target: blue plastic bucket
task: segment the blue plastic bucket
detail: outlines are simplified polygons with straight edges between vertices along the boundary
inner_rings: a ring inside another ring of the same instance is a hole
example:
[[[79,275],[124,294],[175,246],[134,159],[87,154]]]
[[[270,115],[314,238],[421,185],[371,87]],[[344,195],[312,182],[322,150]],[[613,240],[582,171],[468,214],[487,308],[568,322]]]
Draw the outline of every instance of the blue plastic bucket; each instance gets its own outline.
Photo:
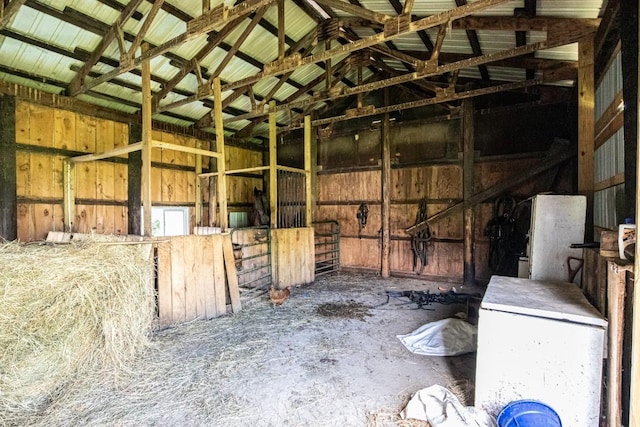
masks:
[[[531,400],[519,400],[510,403],[504,407],[499,414],[497,419],[499,427],[563,427],[559,416],[551,407],[539,401]]]

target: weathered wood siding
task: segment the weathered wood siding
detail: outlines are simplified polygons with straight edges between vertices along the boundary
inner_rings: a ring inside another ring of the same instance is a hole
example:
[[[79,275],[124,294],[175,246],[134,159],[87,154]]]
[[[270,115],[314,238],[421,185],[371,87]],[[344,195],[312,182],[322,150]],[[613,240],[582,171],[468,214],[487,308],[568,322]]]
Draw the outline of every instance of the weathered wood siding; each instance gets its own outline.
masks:
[[[103,152],[138,141],[129,141],[129,128],[128,124],[17,100],[15,108],[16,160],[17,223],[18,239],[25,241],[43,240],[49,231],[62,231],[64,222],[63,213],[63,161],[66,157],[89,153]],[[76,167],[76,205],[73,231],[83,233],[128,234],[128,177],[127,154],[118,158],[79,163]],[[152,201],[154,205],[190,207],[190,225],[195,226],[196,175],[195,170],[195,155],[166,149],[154,149],[152,153]],[[253,186],[261,187],[261,178],[227,177],[229,203],[247,211],[253,199]],[[227,147],[227,168],[241,168],[262,165],[262,153],[238,147]],[[193,137],[154,129],[152,139],[186,146],[209,149],[210,142]],[[208,200],[208,187],[206,179],[202,186],[203,202]],[[203,224],[207,224],[208,206],[205,202],[203,210]],[[209,162],[205,159],[203,163],[206,172]]]
[[[294,286],[310,283],[314,281],[315,254],[314,245],[314,229],[310,227],[303,228],[273,229],[271,230],[273,277],[273,286],[279,289],[283,289],[289,286]]]

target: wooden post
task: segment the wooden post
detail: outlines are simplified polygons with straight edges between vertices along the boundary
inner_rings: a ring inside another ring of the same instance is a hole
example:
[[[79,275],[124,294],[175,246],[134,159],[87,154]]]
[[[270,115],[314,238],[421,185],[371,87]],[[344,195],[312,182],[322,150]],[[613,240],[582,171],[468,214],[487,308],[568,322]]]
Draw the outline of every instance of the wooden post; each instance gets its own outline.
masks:
[[[142,161],[141,176],[143,215],[143,236],[152,236],[152,205],[151,174],[152,127],[152,99],[150,79],[151,74],[150,67],[150,60],[147,59],[142,62],[142,142],[141,157]],[[146,42],[142,47],[143,54],[148,48]]]
[[[390,184],[391,186],[390,177],[390,118],[389,113],[384,113],[384,122],[382,127],[381,144],[382,169],[381,172],[381,197],[382,201],[381,210],[382,231],[381,254],[381,275],[384,279],[390,277]],[[385,87],[384,96],[385,107],[388,105],[389,97],[389,89]]]
[[[612,261],[607,261],[607,279],[606,283],[607,291],[608,345],[608,372],[606,410],[608,425],[613,426],[622,426],[622,376],[623,364],[622,360],[623,354],[624,316],[626,281],[626,274],[629,268],[620,266]]]
[[[199,176],[202,172],[202,157],[200,154],[196,154],[195,161],[195,220],[196,226],[202,226],[202,203],[201,184],[202,180]]]
[[[634,287],[633,298],[632,339],[630,383],[629,414],[629,426],[640,426],[640,284],[640,248],[636,243],[635,247],[634,266]],[[635,221],[637,225],[640,218],[640,186],[636,186],[635,201]],[[640,157],[640,143],[636,142],[636,159]],[[636,177],[640,176],[640,164],[636,161]],[[636,84],[640,84],[640,73],[636,73]],[[640,120],[640,108],[636,116],[636,121]],[[636,30],[640,31],[639,25],[637,25]],[[640,61],[637,69],[640,71]],[[636,32],[636,35],[640,33]]]
[[[278,59],[281,60],[284,58],[285,54],[285,4],[284,0],[277,0],[278,25]]]
[[[584,242],[594,242],[593,216],[594,182],[594,110],[594,41],[593,36],[588,36],[579,41],[578,80],[578,192],[586,196],[587,205]]]
[[[474,195],[474,157],[475,153],[474,138],[474,114],[473,97],[463,101],[463,118],[462,122],[463,144],[463,198],[466,203]],[[474,207],[467,207],[464,211],[464,269],[463,276],[465,285],[470,285],[475,284],[475,263],[474,240]]]
[[[70,233],[74,231],[75,205],[75,192],[76,178],[75,163],[68,159],[63,160],[63,207],[64,231]]]
[[[305,208],[306,206],[305,215],[305,224],[307,227],[311,227],[313,222],[312,197],[312,156],[311,152],[312,138],[312,134],[311,117],[308,115],[304,117],[304,158],[305,180],[305,195],[306,199]]]
[[[637,183],[636,172],[636,165],[637,159],[636,154],[638,138],[638,74],[639,70],[638,51],[639,47],[638,34],[638,2],[630,1],[620,1],[619,26],[622,55],[622,71],[624,102],[624,171],[625,205],[623,218],[634,218],[636,187]]]
[[[270,108],[269,117],[269,193],[270,215],[270,222],[271,228],[277,228],[277,157],[277,132],[276,121],[275,102],[271,101],[269,104]]]
[[[16,135],[15,112],[15,98],[10,96],[0,96],[0,236],[6,240],[17,240],[17,186],[16,163]]]
[[[225,232],[228,227],[227,198],[226,185],[226,161],[224,139],[224,132],[222,110],[222,105],[221,86],[220,77],[214,78],[214,118],[216,137],[216,149],[220,156],[217,160],[217,170],[218,174],[217,181],[217,196],[220,212],[219,214],[220,218],[219,225]]]
[[[135,151],[128,154],[128,171],[127,175],[128,197],[128,234],[135,235],[142,235],[142,225],[141,210],[142,202],[141,193],[142,183],[141,179],[142,161],[142,151]],[[129,126],[129,145],[142,140],[142,128],[140,123],[131,123]]]

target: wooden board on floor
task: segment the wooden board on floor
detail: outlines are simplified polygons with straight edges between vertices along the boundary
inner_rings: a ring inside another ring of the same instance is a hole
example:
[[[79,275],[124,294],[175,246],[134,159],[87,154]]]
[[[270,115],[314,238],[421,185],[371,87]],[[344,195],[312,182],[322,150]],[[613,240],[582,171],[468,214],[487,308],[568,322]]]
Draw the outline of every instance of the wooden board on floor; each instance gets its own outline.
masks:
[[[225,270],[227,276],[227,280],[229,296],[233,312],[235,313],[241,310],[240,296],[239,292],[237,271],[236,270],[235,261],[231,239],[228,233],[227,234],[222,235],[222,244],[224,256]]]

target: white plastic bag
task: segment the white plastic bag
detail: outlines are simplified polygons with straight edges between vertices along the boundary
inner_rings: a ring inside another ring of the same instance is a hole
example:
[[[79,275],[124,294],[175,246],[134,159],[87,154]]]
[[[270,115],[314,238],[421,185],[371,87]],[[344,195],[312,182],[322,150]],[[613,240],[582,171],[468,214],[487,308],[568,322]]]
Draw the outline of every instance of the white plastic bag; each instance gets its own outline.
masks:
[[[435,385],[420,390],[414,394],[400,415],[404,419],[415,419],[429,422],[432,427],[495,427],[497,422],[485,412],[474,407],[466,407],[458,400],[454,394],[447,389],[439,385]]]
[[[409,351],[417,354],[433,356],[451,356],[463,354],[476,351],[477,342],[477,327],[463,320],[452,318],[428,323],[409,334],[397,336]]]

